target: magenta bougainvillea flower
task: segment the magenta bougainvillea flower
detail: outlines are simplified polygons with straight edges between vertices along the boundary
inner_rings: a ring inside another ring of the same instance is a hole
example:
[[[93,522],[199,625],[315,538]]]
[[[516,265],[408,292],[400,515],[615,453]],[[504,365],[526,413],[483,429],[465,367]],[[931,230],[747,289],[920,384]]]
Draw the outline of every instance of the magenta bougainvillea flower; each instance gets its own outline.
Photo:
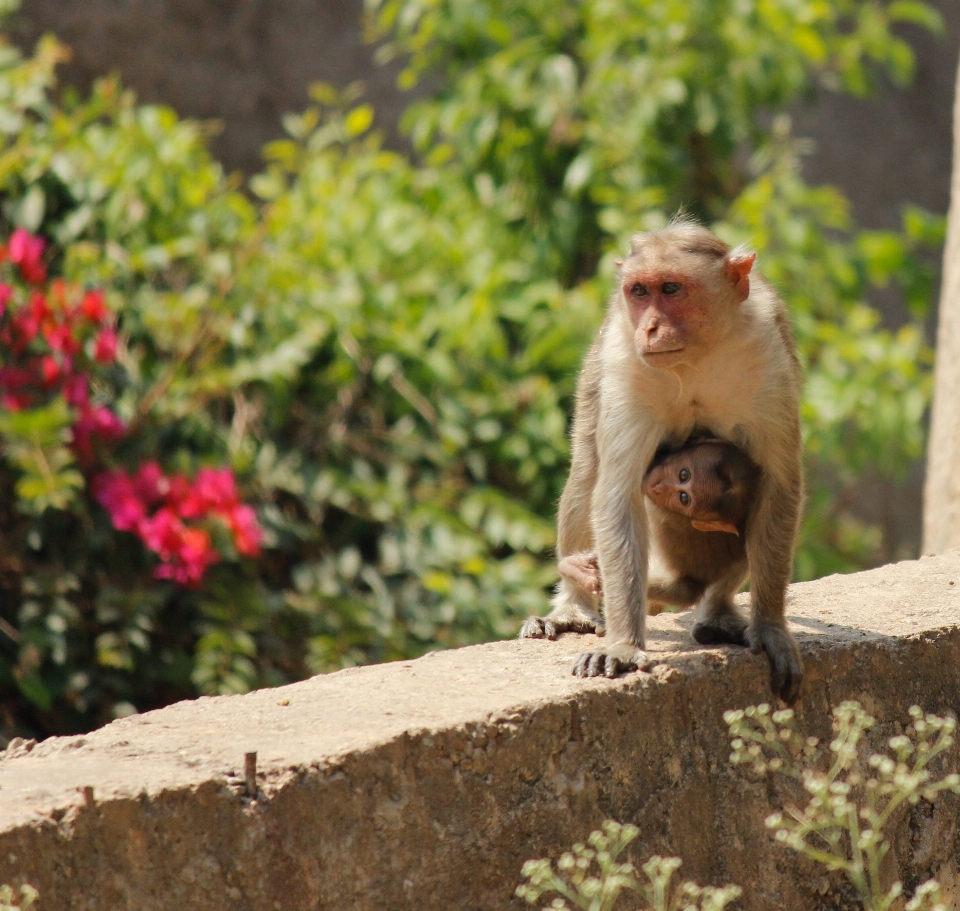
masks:
[[[107,512],[115,529],[135,535],[160,559],[153,576],[193,588],[200,586],[208,567],[222,559],[209,532],[217,523],[231,535],[237,554],[258,557],[263,537],[254,509],[239,500],[233,473],[229,468],[202,467],[192,480],[181,474],[166,475],[156,461],[146,461],[131,474],[124,469],[106,470],[102,467],[114,445],[126,437],[129,429],[108,403],[91,400],[92,373],[116,361],[119,339],[113,316],[101,290],[80,291],[58,278],[46,284],[46,269],[43,262],[44,240],[18,228],[0,251],[0,262],[8,258],[26,285],[0,283],[0,406],[12,411],[45,407],[59,395],[72,411],[72,448],[85,474],[92,477],[92,495]]]

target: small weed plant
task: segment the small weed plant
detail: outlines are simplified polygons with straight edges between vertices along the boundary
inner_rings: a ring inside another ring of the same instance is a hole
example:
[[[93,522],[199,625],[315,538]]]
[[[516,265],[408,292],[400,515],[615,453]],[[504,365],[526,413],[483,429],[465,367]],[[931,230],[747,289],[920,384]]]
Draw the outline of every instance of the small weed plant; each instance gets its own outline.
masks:
[[[833,710],[833,738],[824,749],[817,738],[804,736],[796,730],[793,710],[774,711],[766,704],[724,713],[732,739],[731,763],[749,766],[759,776],[782,776],[797,783],[807,798],[805,807],[793,802],[764,820],[780,843],[832,871],[842,871],[857,890],[865,911],[947,911],[936,879],[922,883],[905,904],[901,881],[890,882],[882,863],[891,850],[891,829],[910,805],[933,800],[945,792],[960,793],[960,774],[942,774],[943,754],[953,745],[956,719],[927,714],[914,705],[905,733],[888,739],[884,751],[870,753],[863,738],[876,722],[857,702],[848,701]],[[739,886],[701,887],[689,881],[670,887],[681,862],[678,858],[653,856],[642,867],[643,877],[621,856],[640,830],[608,820],[582,844],[577,844],[553,865],[549,859],[529,860],[522,869],[524,880],[515,893],[532,905],[553,894],[551,903],[540,908],[611,911],[625,891],[638,894],[640,911],[720,911],[742,894]]]
[[[26,911],[37,901],[38,891],[26,883],[17,890],[7,884],[2,884],[0,888],[0,911]]]
[[[931,801],[943,792],[960,793],[960,775],[950,774],[938,778],[930,767],[954,742],[955,719],[925,713],[916,705],[910,709],[911,721],[903,734],[888,739],[885,751],[868,754],[861,742],[875,721],[857,702],[844,702],[833,711],[833,738],[824,751],[816,738],[802,736],[796,729],[793,710],[771,712],[767,704],[724,713],[732,738],[731,763],[751,766],[758,775],[782,775],[798,781],[809,799],[805,807],[791,805],[765,819],[780,843],[830,869],[842,871],[857,890],[866,911],[887,911],[902,902],[903,887],[899,881],[885,886],[881,863],[891,850],[889,836],[892,823],[905,808],[922,800]],[[936,880],[922,883],[906,906],[907,911],[946,911]]]
[[[633,825],[621,825],[609,819],[588,837],[587,844],[577,844],[554,865],[547,858],[525,862],[522,872],[527,882],[517,887],[516,894],[531,904],[537,904],[547,893],[557,893],[550,904],[541,906],[556,910],[611,911],[624,891],[638,893],[645,911],[721,911],[742,893],[738,886],[728,886],[721,888],[701,887],[692,882],[683,882],[671,889],[671,883],[681,863],[680,858],[653,856],[642,867],[643,879],[631,863],[621,861],[620,857],[640,831]]]

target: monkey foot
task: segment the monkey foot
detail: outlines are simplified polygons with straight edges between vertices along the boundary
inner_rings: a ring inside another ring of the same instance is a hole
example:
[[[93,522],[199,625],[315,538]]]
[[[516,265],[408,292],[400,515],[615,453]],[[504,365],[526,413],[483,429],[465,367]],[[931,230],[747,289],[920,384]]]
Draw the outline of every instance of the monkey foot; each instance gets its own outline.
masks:
[[[747,639],[752,651],[756,653],[763,652],[767,654],[771,668],[770,679],[772,692],[788,705],[793,705],[798,697],[803,678],[803,665],[797,644],[790,632],[784,627],[769,625],[762,626],[752,625],[747,629]]]
[[[585,611],[570,611],[568,616],[549,615],[545,617],[532,616],[527,618],[522,625],[518,638],[545,638],[553,641],[562,633],[567,632],[605,634],[605,623],[599,615]]]
[[[747,621],[736,613],[725,613],[707,620],[695,623],[691,632],[692,636],[697,643],[703,645],[718,645],[722,644],[744,646],[749,645],[746,633]]]
[[[576,660],[572,669],[573,674],[580,677],[593,677],[604,676],[610,678],[636,670],[645,670],[649,668],[652,662],[646,652],[630,645],[601,652],[584,652]]]
[[[530,616],[524,622],[519,633],[518,638],[545,638],[551,640],[555,640],[559,633],[556,625],[551,619],[534,616]]]

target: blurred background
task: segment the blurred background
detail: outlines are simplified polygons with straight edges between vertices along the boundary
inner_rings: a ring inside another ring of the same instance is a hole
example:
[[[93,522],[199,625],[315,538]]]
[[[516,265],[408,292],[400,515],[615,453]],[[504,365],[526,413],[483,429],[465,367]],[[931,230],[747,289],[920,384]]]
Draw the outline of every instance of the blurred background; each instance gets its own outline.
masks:
[[[656,226],[682,205],[731,242],[750,242],[791,308],[808,380],[803,404],[810,492],[796,572],[801,579],[917,556],[937,284],[949,190],[960,9],[948,2],[686,0],[473,0],[352,2],[173,0],[4,0],[7,53],[0,61],[0,199],[10,294],[1,331],[4,459],[0,465],[0,728],[4,737],[72,732],[199,693],[238,692],[344,666],[513,635],[526,613],[543,613],[553,577],[553,510],[567,470],[566,430],[577,366],[604,307],[616,256],[633,230]],[[102,290],[104,313],[84,296]]]

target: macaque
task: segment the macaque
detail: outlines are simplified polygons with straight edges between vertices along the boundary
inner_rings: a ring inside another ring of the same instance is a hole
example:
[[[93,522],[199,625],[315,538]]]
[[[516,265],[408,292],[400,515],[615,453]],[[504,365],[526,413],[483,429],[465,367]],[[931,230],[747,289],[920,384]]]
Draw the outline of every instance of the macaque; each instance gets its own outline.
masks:
[[[752,503],[759,470],[743,452],[715,438],[690,442],[680,450],[667,452],[657,457],[643,480],[642,489],[649,501],[650,521],[661,529],[657,537],[662,550],[648,580],[648,615],[659,613],[663,606],[691,607],[698,601],[709,585],[721,579],[739,563],[742,578],[746,575],[747,567],[743,537],[748,512]],[[567,555],[557,565],[561,576],[596,595],[602,595],[598,565],[595,552]],[[725,540],[717,535],[734,535],[738,540]]]
[[[599,617],[599,594],[568,578],[561,578],[547,618],[529,617],[520,637],[540,637],[566,631],[606,633],[603,645],[578,656],[572,671],[579,676],[612,676],[651,665],[644,648],[650,569],[667,551],[674,514],[659,510],[653,517],[671,517],[668,523],[650,520],[641,482],[661,446],[677,447],[698,434],[730,442],[759,467],[754,495],[742,536],[702,534],[702,540],[742,541],[751,582],[751,617],[745,618],[731,600],[744,579],[741,562],[733,561],[728,572],[709,584],[698,599],[693,636],[700,644],[734,643],[765,652],[770,662],[772,691],[790,704],[798,697],[803,675],[801,655],[785,621],[785,601],[803,492],[799,411],[800,371],[786,310],[771,286],[752,270],[757,254],[728,245],[691,220],[680,218],[662,230],[634,235],[601,327],[587,355],[579,378],[572,432],[572,463],[558,510],[557,558],[594,551],[598,562],[605,618]]]

